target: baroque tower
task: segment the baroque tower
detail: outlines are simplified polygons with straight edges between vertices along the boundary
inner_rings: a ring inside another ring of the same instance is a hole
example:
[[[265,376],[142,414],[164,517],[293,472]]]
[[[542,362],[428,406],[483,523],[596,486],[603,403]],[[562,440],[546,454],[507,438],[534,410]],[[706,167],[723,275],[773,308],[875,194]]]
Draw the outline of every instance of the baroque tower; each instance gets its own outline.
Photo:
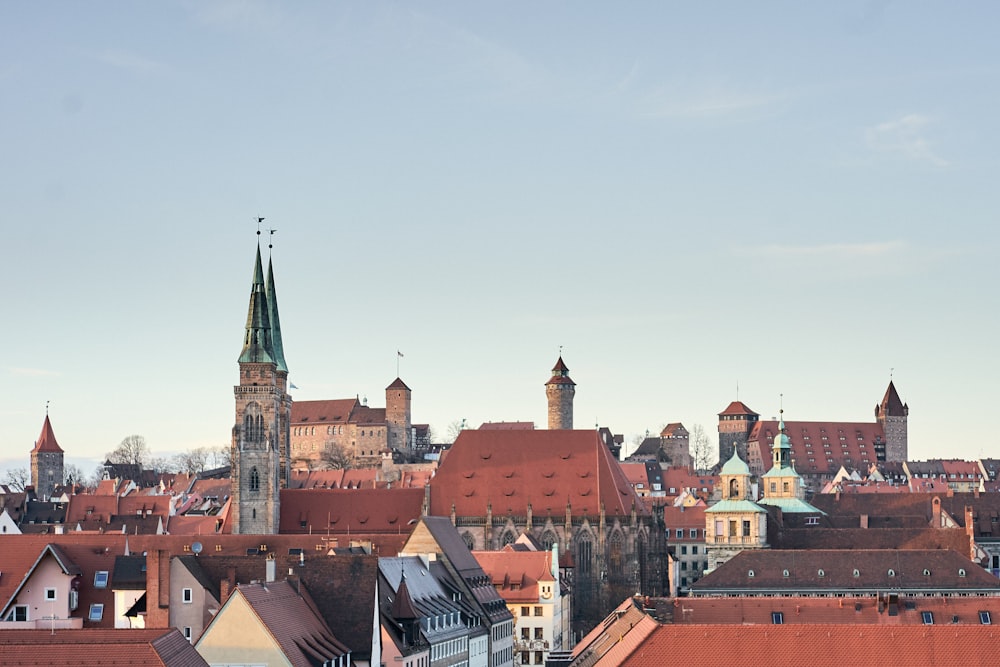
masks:
[[[902,402],[891,380],[880,404],[876,405],[875,410],[876,420],[882,427],[886,443],[885,457],[887,461],[903,462],[908,460],[907,426],[908,412],[908,405]]]
[[[273,276],[270,261],[267,284],[264,280],[260,250],[258,242],[243,348],[238,360],[240,377],[238,385],[234,387],[236,420],[232,433],[232,493],[233,532],[237,534],[277,534],[279,522],[280,488],[286,485],[288,477],[291,398],[288,393],[288,370],[284,361]]]
[[[63,483],[64,467],[64,454],[57,442],[47,412],[41,433],[31,452],[31,482],[39,499],[48,500],[55,493],[55,488]]]
[[[575,393],[575,384],[568,375],[569,370],[563,361],[561,355],[552,370],[552,376],[546,384],[546,393],[548,404],[548,430],[568,430],[573,429],[573,400]]]

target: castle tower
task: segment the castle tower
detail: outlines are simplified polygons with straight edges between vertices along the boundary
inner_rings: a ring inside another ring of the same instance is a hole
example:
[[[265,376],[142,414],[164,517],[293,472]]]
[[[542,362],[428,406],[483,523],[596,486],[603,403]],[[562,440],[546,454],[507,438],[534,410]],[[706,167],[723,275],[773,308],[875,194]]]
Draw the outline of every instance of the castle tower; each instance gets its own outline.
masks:
[[[719,423],[718,427],[719,437],[719,462],[730,461],[734,451],[738,452],[741,459],[747,460],[747,444],[749,435],[760,416],[740,401],[733,401],[719,416]]]
[[[277,304],[268,304],[268,292],[273,296],[273,274],[269,271],[268,286],[264,281],[260,250],[258,243],[243,347],[239,359],[240,384],[234,387],[236,420],[233,428],[232,453],[233,466],[231,482],[233,532],[239,534],[277,534],[279,521],[279,493],[289,458],[289,426],[291,399],[287,392],[287,369],[280,346],[280,331],[272,325],[277,324]]]
[[[386,389],[386,407],[387,445],[390,449],[403,452],[408,454],[412,453],[413,444],[411,440],[412,427],[411,422],[411,389],[398,377]]]
[[[907,460],[908,454],[907,422],[908,414],[908,405],[902,402],[896,390],[891,380],[880,404],[876,405],[875,410],[876,421],[882,426],[886,444],[886,461],[892,461],[903,462]]]
[[[575,384],[568,375],[569,370],[560,356],[552,371],[552,376],[546,384],[546,393],[548,404],[548,430],[568,430],[573,428],[573,400],[575,393]]]
[[[39,499],[48,500],[55,493],[55,488],[63,483],[64,467],[64,454],[57,442],[47,412],[41,433],[30,454],[31,464],[31,482]]]

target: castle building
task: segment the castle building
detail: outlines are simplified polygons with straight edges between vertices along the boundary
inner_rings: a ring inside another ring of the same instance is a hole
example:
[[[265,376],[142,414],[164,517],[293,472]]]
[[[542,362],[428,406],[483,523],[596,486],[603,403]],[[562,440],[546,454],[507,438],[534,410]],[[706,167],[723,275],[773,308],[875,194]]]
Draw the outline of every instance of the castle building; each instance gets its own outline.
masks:
[[[740,459],[747,460],[747,445],[749,436],[760,416],[740,401],[733,401],[723,412],[719,413],[719,456],[718,461],[722,463],[731,459],[734,451],[738,451]]]
[[[30,454],[31,468],[31,482],[39,499],[47,500],[53,496],[57,486],[63,485],[64,465],[64,452],[57,443],[47,412],[41,433]]]
[[[875,419],[882,426],[885,442],[885,460],[904,462],[908,460],[907,423],[908,413],[908,405],[902,402],[891,380],[881,403],[875,406]]]
[[[277,534],[279,524],[279,489],[287,485],[290,475],[290,428],[292,400],[288,392],[288,369],[284,359],[272,265],[269,260],[267,282],[264,281],[259,243],[258,243],[242,351],[239,357],[239,384],[234,387],[235,401],[235,424],[232,430],[232,531],[238,534]]]
[[[575,383],[569,376],[569,370],[560,355],[556,364],[552,370],[552,376],[545,386],[548,403],[548,430],[568,430],[573,428],[573,400],[575,393]]]

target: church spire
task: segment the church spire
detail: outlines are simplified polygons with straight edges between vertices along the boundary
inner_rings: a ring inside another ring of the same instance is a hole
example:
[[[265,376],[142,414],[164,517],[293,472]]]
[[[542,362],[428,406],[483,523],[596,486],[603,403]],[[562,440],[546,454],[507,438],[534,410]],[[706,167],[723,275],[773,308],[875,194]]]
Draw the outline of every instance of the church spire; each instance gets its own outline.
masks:
[[[271,333],[271,339],[274,361],[276,362],[278,371],[287,373],[288,369],[284,358],[277,301],[274,280],[273,268],[270,256],[269,258],[266,291],[266,296],[268,311]]]
[[[242,363],[276,363],[271,337],[271,330],[267,297],[263,274],[260,247],[258,242],[253,281],[251,291],[243,348],[238,361]]]

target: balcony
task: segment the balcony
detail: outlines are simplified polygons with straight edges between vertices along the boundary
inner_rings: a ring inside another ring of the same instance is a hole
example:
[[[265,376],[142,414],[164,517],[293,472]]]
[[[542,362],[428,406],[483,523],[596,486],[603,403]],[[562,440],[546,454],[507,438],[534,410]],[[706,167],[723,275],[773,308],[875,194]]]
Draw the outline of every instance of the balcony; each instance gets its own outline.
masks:
[[[550,642],[538,639],[526,640],[520,639],[514,641],[514,651],[523,651],[527,650],[534,651],[549,651]]]
[[[756,544],[759,542],[756,538],[749,536],[714,536],[713,543],[719,545],[749,545]]]

